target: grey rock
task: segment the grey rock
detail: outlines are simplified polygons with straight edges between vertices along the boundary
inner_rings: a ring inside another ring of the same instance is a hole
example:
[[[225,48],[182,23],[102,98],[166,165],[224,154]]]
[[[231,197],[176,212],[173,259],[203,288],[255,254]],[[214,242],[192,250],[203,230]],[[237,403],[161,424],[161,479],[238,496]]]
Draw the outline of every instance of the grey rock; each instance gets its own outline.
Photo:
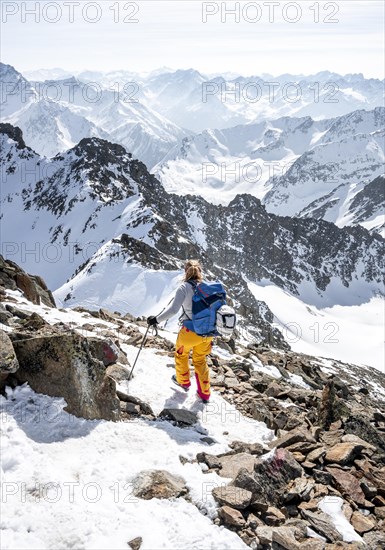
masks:
[[[12,342],[6,332],[0,329],[0,374],[6,374],[13,373],[17,371],[19,367],[19,363],[17,358],[15,352]]]
[[[218,472],[220,476],[228,478],[235,478],[241,468],[245,468],[247,470],[251,473],[254,471],[255,457],[246,453],[237,453],[237,454],[220,457],[221,470]]]
[[[301,512],[302,515],[319,534],[323,536],[329,541],[333,543],[342,540],[342,536],[336,529],[332,523],[330,518],[328,515],[321,512],[317,512],[317,513],[302,509]]]
[[[160,411],[159,417],[174,421],[178,424],[190,426],[195,425],[198,419],[197,414],[193,412],[186,409],[179,409],[167,408]]]
[[[129,547],[133,550],[140,550],[143,541],[142,537],[136,537],[127,543]]]
[[[250,505],[252,497],[252,493],[244,489],[230,485],[220,486],[214,488],[212,492],[214,499],[222,505],[226,505],[239,510],[242,510],[246,508]]]
[[[164,499],[175,498],[186,495],[188,492],[185,481],[181,476],[177,476],[163,470],[144,470],[137,475],[133,481],[133,485],[132,494],[136,497],[146,500],[149,500],[153,498]]]

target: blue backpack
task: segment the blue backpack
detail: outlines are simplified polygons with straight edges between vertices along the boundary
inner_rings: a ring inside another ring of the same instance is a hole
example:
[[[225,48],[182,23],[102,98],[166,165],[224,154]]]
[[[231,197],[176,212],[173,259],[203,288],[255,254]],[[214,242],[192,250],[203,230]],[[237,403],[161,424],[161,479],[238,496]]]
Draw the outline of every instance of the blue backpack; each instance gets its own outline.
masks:
[[[194,288],[194,294],[192,300],[192,319],[183,320],[183,325],[197,334],[203,336],[218,336],[217,323],[217,313],[220,308],[226,304],[226,292],[221,282],[205,282],[197,283],[193,281],[188,281]]]

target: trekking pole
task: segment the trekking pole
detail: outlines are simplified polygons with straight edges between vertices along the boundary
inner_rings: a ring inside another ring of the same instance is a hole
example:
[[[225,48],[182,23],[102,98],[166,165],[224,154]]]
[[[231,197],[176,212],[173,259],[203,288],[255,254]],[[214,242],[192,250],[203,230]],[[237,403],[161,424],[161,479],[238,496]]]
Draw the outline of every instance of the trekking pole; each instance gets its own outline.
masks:
[[[145,333],[140,346],[136,357],[133,365],[130,372],[128,380],[130,380],[134,369],[141,351],[143,347],[149,331],[150,327],[150,325],[149,324]],[[157,329],[155,326],[156,334],[157,336]]]

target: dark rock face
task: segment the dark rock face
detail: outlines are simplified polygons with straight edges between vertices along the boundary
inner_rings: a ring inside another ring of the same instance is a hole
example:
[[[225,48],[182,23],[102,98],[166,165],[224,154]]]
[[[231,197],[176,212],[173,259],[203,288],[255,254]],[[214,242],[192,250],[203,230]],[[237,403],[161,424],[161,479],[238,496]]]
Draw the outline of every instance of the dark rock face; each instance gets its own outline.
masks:
[[[5,134],[17,144],[18,149],[27,149],[31,151],[33,150],[26,145],[24,141],[22,132],[20,128],[8,123],[0,123],[0,133]]]
[[[106,375],[104,365],[91,354],[89,341],[76,333],[14,340],[13,344],[20,367],[15,375],[21,383],[27,382],[37,392],[44,393],[51,396],[64,397],[67,403],[67,411],[72,414],[89,419],[96,419],[117,420],[120,414],[119,401],[116,395],[116,385],[114,380]]]
[[[364,188],[355,195],[350,205],[350,209],[352,212],[356,212],[356,219],[357,223],[363,221],[371,216],[378,211],[383,212],[385,207],[385,180],[384,176],[379,176],[366,185]]]

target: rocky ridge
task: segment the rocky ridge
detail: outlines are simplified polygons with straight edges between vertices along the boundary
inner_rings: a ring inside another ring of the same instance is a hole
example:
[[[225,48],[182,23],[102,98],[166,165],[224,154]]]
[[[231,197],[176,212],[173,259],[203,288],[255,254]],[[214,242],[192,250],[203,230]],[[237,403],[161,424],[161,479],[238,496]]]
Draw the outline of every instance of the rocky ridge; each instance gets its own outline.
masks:
[[[229,452],[216,456],[208,451],[213,441],[206,437],[208,450],[197,455],[196,460],[205,472],[217,472],[225,481],[213,489],[213,495],[219,504],[217,522],[236,532],[253,549],[316,549],[359,548],[381,549],[384,545],[385,499],[385,384],[381,372],[255,344],[245,347],[234,341],[218,342],[229,358],[211,355],[212,387],[244,415],[264,422],[277,436],[268,447],[234,441]],[[129,379],[130,367],[119,343],[138,345],[142,338],[145,321],[102,309],[94,311],[78,308],[81,324],[65,320],[67,310],[55,310],[62,320],[50,324],[26,302],[24,307],[17,298],[19,293],[5,281],[0,289],[0,301],[2,349],[1,362],[2,384],[10,386],[28,382],[35,391],[66,398],[68,411],[78,416],[122,421],[143,417],[150,421],[156,419],[150,404],[116,388],[119,381]],[[136,483],[138,498],[190,498],[182,480],[165,471],[142,472]],[[350,543],[345,541],[328,514],[322,510],[324,502],[333,500],[341,505],[342,513],[361,539]],[[158,417],[172,422],[181,429],[195,423],[194,414],[182,408],[163,410]],[[173,357],[173,344],[162,338],[150,335],[144,346],[157,349],[159,354]],[[39,306],[41,313],[54,309],[51,304]]]

